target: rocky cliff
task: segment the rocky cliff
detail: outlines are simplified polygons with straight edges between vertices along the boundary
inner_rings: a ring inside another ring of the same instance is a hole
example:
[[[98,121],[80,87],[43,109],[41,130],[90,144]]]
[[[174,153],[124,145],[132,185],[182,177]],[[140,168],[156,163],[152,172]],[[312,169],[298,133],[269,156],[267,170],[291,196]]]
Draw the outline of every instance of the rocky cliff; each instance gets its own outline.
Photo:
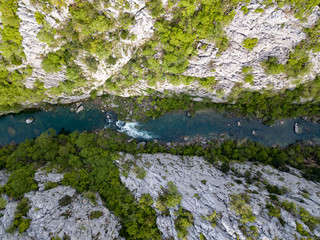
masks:
[[[17,2],[17,16],[20,20],[19,32],[22,38],[22,47],[25,55],[22,59],[22,66],[11,65],[7,68],[10,72],[29,66],[33,72],[24,78],[23,83],[27,88],[38,88],[39,82],[45,83],[38,100],[31,99],[27,102],[47,101],[56,102],[58,98],[62,101],[73,101],[88,97],[93,90],[99,94],[108,93],[125,96],[150,94],[150,89],[162,92],[166,90],[177,93],[186,93],[193,96],[208,97],[215,101],[225,101],[227,96],[243,90],[260,90],[268,89],[276,91],[294,87],[299,84],[312,81],[319,73],[319,53],[313,41],[309,30],[316,31],[320,12],[316,2],[302,9],[305,4],[286,5],[255,0],[248,3],[239,1],[235,4],[223,5],[216,8],[230,17],[213,33],[208,31],[203,34],[199,34],[185,44],[189,55],[173,57],[168,55],[170,47],[177,47],[181,49],[188,34],[184,32],[185,36],[177,36],[179,43],[173,41],[166,43],[161,40],[164,33],[159,27],[159,22],[165,21],[169,30],[173,26],[171,21],[177,21],[174,13],[188,8],[178,1],[169,2],[133,0],[127,1],[106,1],[88,2],[86,7],[93,10],[88,19],[76,14],[84,6],[78,1],[67,1],[61,4],[55,1],[42,2],[38,1],[21,0]],[[272,57],[278,60],[277,64],[285,66],[283,70],[270,73],[263,63]],[[196,4],[193,15],[187,17],[191,23],[194,16],[202,14],[202,5]],[[169,69],[181,63],[184,67],[179,70]],[[104,27],[99,17],[111,23]],[[249,47],[244,43],[253,39],[255,43]],[[220,19],[212,17],[211,27]],[[45,66],[48,59],[48,65],[56,65],[55,70]],[[303,54],[296,46],[304,46]],[[154,13],[157,5],[159,13]],[[49,58],[54,55],[57,59]],[[91,22],[94,26],[87,26]],[[78,73],[74,74],[75,68]],[[167,65],[169,70],[165,70]]]

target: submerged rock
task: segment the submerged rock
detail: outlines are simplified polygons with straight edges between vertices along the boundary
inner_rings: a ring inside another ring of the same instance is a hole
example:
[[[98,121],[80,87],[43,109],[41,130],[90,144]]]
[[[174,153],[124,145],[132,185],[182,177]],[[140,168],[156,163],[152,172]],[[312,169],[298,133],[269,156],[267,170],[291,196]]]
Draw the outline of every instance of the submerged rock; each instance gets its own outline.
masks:
[[[11,137],[15,137],[16,135],[16,130],[12,127],[8,126],[10,127],[7,127],[7,131],[9,136]]]

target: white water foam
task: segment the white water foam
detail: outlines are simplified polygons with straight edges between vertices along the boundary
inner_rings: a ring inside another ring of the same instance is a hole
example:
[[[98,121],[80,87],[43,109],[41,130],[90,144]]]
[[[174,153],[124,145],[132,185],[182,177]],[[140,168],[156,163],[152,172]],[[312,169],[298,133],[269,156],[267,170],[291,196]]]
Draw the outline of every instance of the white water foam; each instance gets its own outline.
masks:
[[[156,137],[151,134],[153,133],[143,130],[138,130],[139,124],[138,122],[131,122],[117,121],[116,124],[117,127],[119,132],[125,133],[130,136],[134,138],[138,138],[148,140],[154,139]]]

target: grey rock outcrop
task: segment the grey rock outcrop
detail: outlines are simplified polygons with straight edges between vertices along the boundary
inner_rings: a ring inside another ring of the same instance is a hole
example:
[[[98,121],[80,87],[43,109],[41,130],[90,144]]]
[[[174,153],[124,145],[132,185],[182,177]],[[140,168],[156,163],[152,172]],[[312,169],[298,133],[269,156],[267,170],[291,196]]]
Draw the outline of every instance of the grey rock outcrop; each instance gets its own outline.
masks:
[[[269,197],[270,193],[266,190],[266,184],[274,185],[284,190],[284,194],[278,196],[280,202],[286,200],[304,208],[316,217],[320,217],[320,199],[318,195],[320,190],[319,184],[308,181],[301,177],[297,171],[291,171],[291,173],[281,172],[268,166],[249,164],[232,164],[232,170],[227,175],[200,157],[185,157],[166,154],[144,154],[136,156],[125,154],[117,162],[120,166],[126,162],[131,162],[146,170],[146,178],[137,180],[136,175],[132,170],[127,177],[121,175],[121,179],[138,200],[144,194],[150,194],[156,203],[162,187],[166,186],[169,181],[173,181],[182,197],[181,207],[193,213],[194,223],[189,229],[188,239],[199,239],[200,232],[208,239],[236,239],[236,235],[241,239],[246,239],[240,228],[241,223],[238,215],[230,209],[230,195],[234,193],[247,193],[250,197],[250,203],[253,213],[256,217],[256,221],[245,225],[257,227],[258,235],[256,239],[294,239],[294,234],[300,236],[296,229],[296,222],[301,223],[305,229],[309,229],[300,219],[281,208],[281,216],[285,223],[283,227],[276,217],[269,216],[265,206],[270,201]],[[157,209],[159,215],[157,221],[158,227],[166,237],[172,236],[178,240],[174,224],[174,214],[168,217],[162,216]],[[214,211],[221,213],[222,217],[217,223],[216,227],[212,227],[211,223],[203,218]],[[244,176],[246,172],[260,179],[251,184],[247,184]],[[303,192],[308,192],[308,197],[304,196]]]
[[[42,171],[38,171],[35,175],[35,180],[38,182],[39,190],[34,192],[30,192],[24,195],[29,199],[30,209],[27,216],[31,221],[29,228],[24,233],[20,234],[17,232],[11,234],[6,231],[12,224],[16,208],[18,202],[4,196],[8,202],[6,208],[0,212],[2,216],[0,219],[0,239],[5,240],[27,240],[31,239],[44,240],[49,240],[53,237],[58,237],[62,238],[67,237],[72,240],[107,239],[121,239],[119,236],[119,230],[121,226],[118,219],[104,206],[98,194],[96,195],[95,204],[84,196],[76,193],[75,189],[67,186],[59,186],[50,190],[44,191],[44,184],[49,181],[52,182],[60,182],[63,177],[63,174],[51,173],[46,173]],[[71,203],[65,206],[59,205],[59,200],[66,195],[73,197]],[[8,178],[8,174],[0,171],[0,181],[4,184]],[[95,211],[100,211],[103,215],[97,218],[91,217],[91,213]]]

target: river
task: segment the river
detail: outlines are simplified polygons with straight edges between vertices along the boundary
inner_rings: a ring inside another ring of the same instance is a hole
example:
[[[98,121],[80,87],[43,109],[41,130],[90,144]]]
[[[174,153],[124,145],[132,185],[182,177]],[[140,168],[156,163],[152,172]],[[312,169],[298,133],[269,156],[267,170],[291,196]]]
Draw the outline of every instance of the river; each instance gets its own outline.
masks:
[[[288,119],[280,121],[271,126],[264,125],[259,120],[249,120],[236,117],[227,117],[220,113],[209,110],[203,110],[196,112],[192,118],[186,116],[185,112],[170,113],[165,115],[158,119],[148,121],[143,123],[118,121],[115,115],[110,113],[102,112],[100,108],[88,106],[84,103],[84,110],[78,113],[74,109],[72,112],[70,106],[59,105],[53,106],[48,110],[44,110],[33,112],[25,112],[17,114],[11,114],[0,118],[0,145],[8,144],[12,142],[19,143],[25,140],[34,138],[51,128],[55,129],[58,133],[63,129],[70,132],[77,131],[90,130],[106,128],[113,128],[130,136],[144,141],[155,139],[163,141],[182,141],[187,138],[191,138],[197,136],[201,136],[210,139],[222,136],[227,135],[235,139],[241,139],[246,138],[268,146],[273,145],[285,146],[300,140],[310,140],[320,138],[320,124],[314,123],[300,119]],[[295,123],[299,128],[300,134],[295,133],[294,128]],[[32,118],[33,122],[28,124],[25,121]]]

